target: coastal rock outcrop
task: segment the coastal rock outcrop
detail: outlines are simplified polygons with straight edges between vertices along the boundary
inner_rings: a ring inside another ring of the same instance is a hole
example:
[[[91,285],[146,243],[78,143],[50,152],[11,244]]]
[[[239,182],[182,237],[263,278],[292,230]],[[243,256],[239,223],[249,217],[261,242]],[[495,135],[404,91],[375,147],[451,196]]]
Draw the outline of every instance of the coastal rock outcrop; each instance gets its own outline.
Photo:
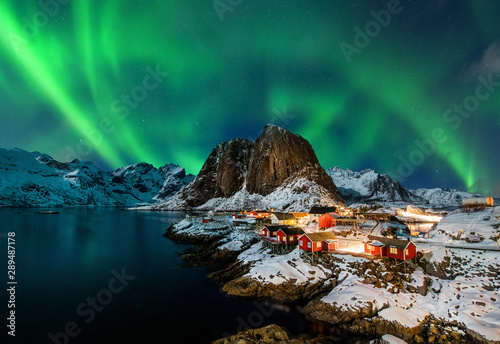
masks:
[[[274,301],[287,303],[308,300],[315,297],[319,294],[327,292],[333,288],[331,280],[327,281],[322,280],[315,283],[297,284],[295,280],[292,279],[284,283],[278,284],[268,283],[264,283],[247,276],[244,276],[230,281],[223,285],[222,290],[229,295],[247,298],[267,299],[271,299]]]
[[[301,336],[297,338],[294,338],[278,325],[272,324],[265,327],[243,331],[235,335],[213,341],[212,344],[286,344],[314,344],[312,343],[320,344],[333,343],[338,341],[334,338],[330,338],[325,336],[320,336],[316,338],[307,338],[310,336]]]

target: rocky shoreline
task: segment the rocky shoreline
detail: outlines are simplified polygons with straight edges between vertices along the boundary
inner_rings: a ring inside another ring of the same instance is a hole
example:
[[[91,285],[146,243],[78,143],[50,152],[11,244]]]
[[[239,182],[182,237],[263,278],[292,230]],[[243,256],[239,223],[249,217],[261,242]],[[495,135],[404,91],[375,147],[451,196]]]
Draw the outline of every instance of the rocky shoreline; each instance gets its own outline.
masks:
[[[340,302],[325,302],[324,296],[338,289],[346,288],[343,282],[347,279],[352,280],[370,291],[406,298],[411,302],[409,307],[413,307],[416,300],[433,291],[431,278],[421,276],[415,280],[412,274],[417,267],[396,265],[387,260],[371,261],[360,259],[348,259],[343,256],[325,255],[315,262],[305,263],[299,258],[291,258],[269,254],[263,258],[255,259],[266,250],[256,248],[259,244],[248,249],[250,242],[240,251],[219,250],[224,235],[189,234],[176,232],[173,225],[164,235],[179,243],[202,245],[198,248],[190,250],[182,258],[195,265],[212,265],[223,262],[231,264],[223,269],[209,274],[210,278],[220,283],[222,291],[232,296],[257,299],[266,299],[282,303],[301,303],[306,305],[301,311],[309,320],[335,326],[345,331],[372,337],[380,337],[385,334],[391,334],[404,340],[408,343],[468,343],[491,344],[500,342],[486,339],[457,321],[448,322],[431,314],[426,314],[417,321],[413,320],[415,326],[409,326],[394,319],[387,319],[380,314],[394,308],[394,304],[357,300],[355,296]],[[328,343],[327,339],[293,338],[284,339],[286,332],[281,333],[278,325],[277,327],[244,331],[233,336],[215,341],[214,343]],[[304,276],[298,280],[278,269],[275,276],[260,275],[256,270],[260,263],[265,268],[275,264],[280,267],[295,270]],[[428,265],[429,271],[436,267],[427,260],[422,258],[422,265]],[[439,266],[439,275],[446,268]]]

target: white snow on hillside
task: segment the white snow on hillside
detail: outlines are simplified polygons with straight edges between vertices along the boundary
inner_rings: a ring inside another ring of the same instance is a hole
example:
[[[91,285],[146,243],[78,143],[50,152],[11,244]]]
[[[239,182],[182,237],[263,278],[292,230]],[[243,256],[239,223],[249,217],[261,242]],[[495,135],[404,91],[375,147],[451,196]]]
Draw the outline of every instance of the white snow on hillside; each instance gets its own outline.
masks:
[[[471,193],[448,188],[434,188],[432,189],[420,188],[415,190],[409,190],[414,194],[424,199],[430,204],[435,207],[449,207],[458,206],[462,204],[462,199],[474,197],[480,197],[481,195]]]
[[[110,172],[102,170],[95,166],[93,162],[76,160],[66,163],[59,162],[47,155],[36,152],[31,153],[18,149],[0,149],[0,206],[53,206],[76,205],[114,206],[137,205],[148,203],[154,203],[157,198],[167,199],[185,186],[191,180],[191,176],[186,176],[184,170],[178,166],[169,164],[159,169],[144,163],[129,166]]]
[[[476,248],[488,248],[488,247],[500,249],[500,211],[493,211],[493,208],[487,208],[487,210],[468,214],[458,211],[451,213],[438,223],[434,230],[429,232],[429,242],[437,242],[443,244],[463,247]],[[474,242],[477,236],[480,241]]]
[[[325,279],[331,271],[319,265],[313,266],[303,261],[299,256],[299,249],[297,248],[288,254],[282,255],[271,255],[271,250],[262,246],[262,243],[256,243],[237,258],[245,263],[252,263],[250,271],[246,276],[251,277],[264,283],[271,283],[277,285],[284,283],[292,279],[296,279],[296,284],[311,283],[315,283],[322,279]]]
[[[373,201],[404,202],[420,201],[417,197],[407,191],[396,181],[392,179],[386,174],[380,174],[376,171],[370,169],[366,169],[360,172],[356,172],[349,169],[343,169],[339,167],[334,167],[325,171],[332,177],[335,184],[346,198],[352,201]]]
[[[339,203],[331,197],[331,193],[323,187],[314,182],[304,178],[297,178],[285,183],[269,195],[265,196],[257,194],[250,194],[245,188],[239,191],[229,198],[213,198],[206,203],[194,209],[202,211],[206,210],[221,209],[239,210],[240,209],[268,209],[272,208],[278,211],[300,212],[307,211],[312,207],[316,205],[323,206],[333,206]],[[182,210],[187,208],[186,202],[177,195],[164,203],[154,206],[154,209]]]
[[[500,283],[493,278],[480,275],[479,268],[476,276],[472,270],[469,275],[459,276],[452,280],[441,280],[433,277],[433,288],[424,296],[414,293],[398,293],[394,294],[383,288],[375,288],[371,285],[363,284],[362,277],[345,273],[345,280],[321,300],[324,302],[333,304],[344,310],[355,310],[360,307],[370,307],[378,312],[378,316],[391,321],[396,321],[409,328],[417,326],[429,314],[443,318],[450,322],[455,320],[463,323],[469,328],[490,340],[500,339],[500,310],[497,305]],[[420,270],[416,270],[413,275],[414,282],[409,283],[416,287],[422,284],[424,273]],[[497,253],[490,253],[484,257],[485,265],[489,259],[493,261]],[[363,261],[363,258],[350,257],[350,261]],[[348,266],[343,266],[342,270],[347,270]]]

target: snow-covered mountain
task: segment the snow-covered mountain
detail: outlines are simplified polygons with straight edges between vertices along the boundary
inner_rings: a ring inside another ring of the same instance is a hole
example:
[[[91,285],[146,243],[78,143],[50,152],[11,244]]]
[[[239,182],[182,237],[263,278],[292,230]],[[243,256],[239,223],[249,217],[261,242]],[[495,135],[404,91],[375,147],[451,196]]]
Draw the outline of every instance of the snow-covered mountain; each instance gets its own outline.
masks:
[[[403,202],[430,206],[435,208],[454,207],[462,204],[462,199],[474,197],[484,197],[480,195],[448,188],[435,188],[431,189],[421,188],[414,190],[405,189],[396,181],[392,179],[386,174],[380,174],[374,170],[368,169],[358,172],[338,167],[334,167],[326,170],[346,200],[353,202]]]
[[[396,181],[392,179],[386,174],[382,174],[370,169],[366,169],[360,172],[356,172],[349,169],[343,169],[339,167],[336,167],[325,170],[331,176],[338,189],[346,199],[352,202],[369,202],[378,201],[401,202],[421,202],[421,199],[404,188]]]
[[[156,209],[183,210],[187,209],[206,210],[211,210],[215,209],[224,210],[257,209],[269,209],[273,208],[277,211],[298,212],[303,212],[308,210],[314,206],[334,206],[340,202],[328,189],[304,177],[296,176],[298,177],[292,177],[271,193],[265,196],[255,193],[250,193],[245,187],[229,197],[219,197],[210,199],[205,203],[197,207],[190,207],[187,202],[179,197],[174,197],[168,200],[164,203],[153,206]]]
[[[48,155],[37,152],[29,152],[18,149],[0,149],[0,206],[51,206],[74,205],[121,206],[131,206],[165,200],[171,197],[195,178],[191,175],[186,175],[184,169],[176,165],[168,164],[158,169],[146,163],[142,163],[121,168],[113,172],[105,171],[98,168],[91,162],[75,160],[67,163],[58,162]]]
[[[457,206],[462,204],[462,199],[470,198],[475,197],[483,197],[482,195],[476,194],[471,193],[448,188],[434,188],[432,189],[420,188],[415,190],[408,190],[413,194],[421,198],[426,202],[435,207],[450,207]]]
[[[282,128],[272,125],[266,125],[262,133],[255,142],[240,138],[219,144],[212,151],[195,180],[169,200],[154,207],[160,210],[174,210],[195,209],[199,210],[214,209],[234,210],[255,208],[304,211],[315,205],[332,206],[342,201],[342,197],[332,180],[320,165],[313,149],[307,140]]]

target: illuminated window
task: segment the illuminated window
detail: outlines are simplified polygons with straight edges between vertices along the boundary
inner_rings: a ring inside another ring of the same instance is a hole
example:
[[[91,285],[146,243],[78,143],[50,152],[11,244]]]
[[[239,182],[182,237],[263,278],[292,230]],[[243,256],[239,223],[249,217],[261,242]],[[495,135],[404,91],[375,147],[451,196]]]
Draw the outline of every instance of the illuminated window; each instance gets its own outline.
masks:
[[[311,248],[311,242],[308,242],[308,248]]]
[[[286,238],[284,236],[283,238],[283,242],[286,242]]]
[[[409,255],[409,251],[407,248],[405,251],[405,255]]]
[[[390,253],[393,254],[397,254],[397,248],[391,247],[390,249]]]
[[[317,242],[316,247],[319,248],[321,244],[320,242]]]

